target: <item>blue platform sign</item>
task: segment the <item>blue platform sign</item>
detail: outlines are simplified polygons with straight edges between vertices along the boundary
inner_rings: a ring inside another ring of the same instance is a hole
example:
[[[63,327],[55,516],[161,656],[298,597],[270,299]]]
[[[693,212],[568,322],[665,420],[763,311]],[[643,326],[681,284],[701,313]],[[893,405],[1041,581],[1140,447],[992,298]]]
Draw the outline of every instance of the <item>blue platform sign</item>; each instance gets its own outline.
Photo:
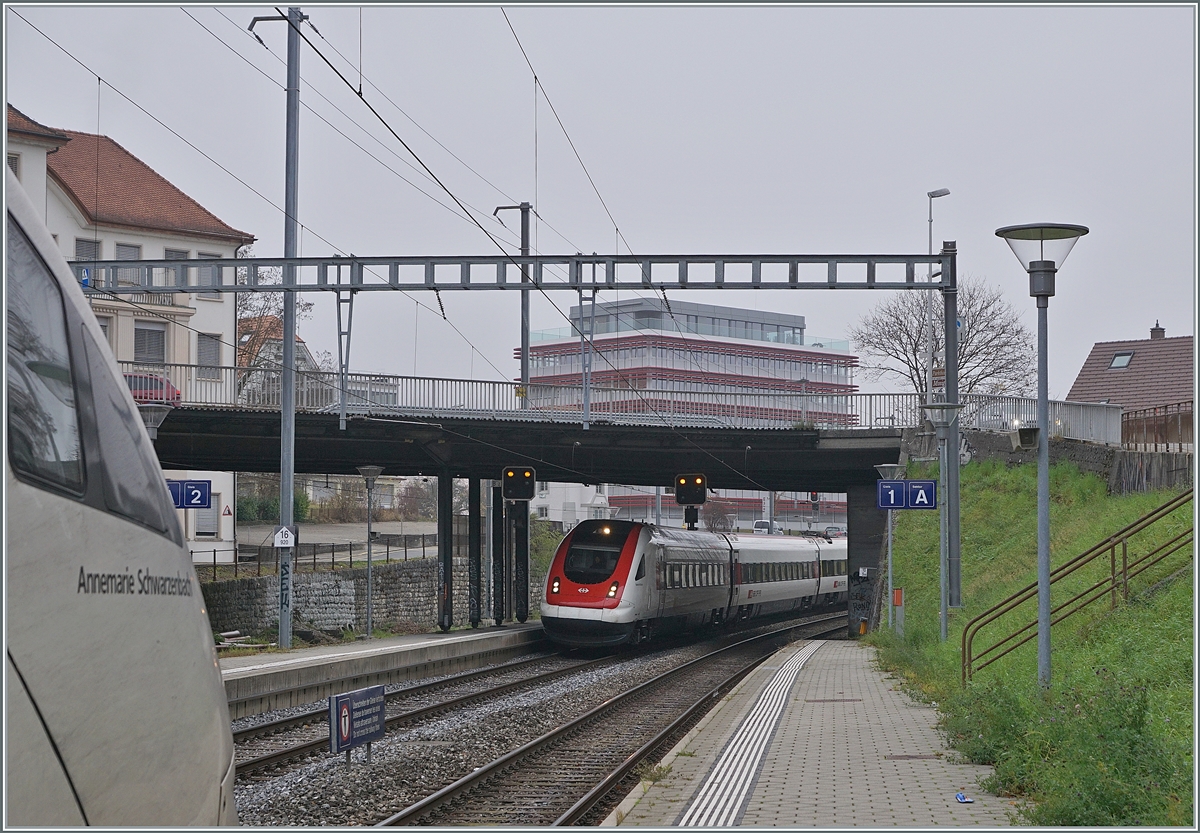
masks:
[[[211,509],[211,480],[189,480],[183,481],[167,480],[167,485],[171,495],[174,507],[178,509]]]
[[[380,685],[329,696],[330,751],[336,754],[382,738],[385,731],[385,699],[384,686]]]
[[[928,480],[879,480],[877,484],[877,508],[886,510],[905,509],[937,509],[936,481]]]

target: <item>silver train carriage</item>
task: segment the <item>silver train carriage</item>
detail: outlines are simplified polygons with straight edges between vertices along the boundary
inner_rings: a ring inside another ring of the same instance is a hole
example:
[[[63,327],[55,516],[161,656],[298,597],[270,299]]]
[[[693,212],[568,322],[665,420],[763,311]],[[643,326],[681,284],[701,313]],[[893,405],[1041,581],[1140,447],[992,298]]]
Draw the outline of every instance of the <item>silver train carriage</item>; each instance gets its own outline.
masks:
[[[548,636],[557,643],[570,646],[605,646],[641,642],[651,636],[770,614],[844,602],[847,594],[847,542],[798,537],[743,535],[690,531],[628,521],[591,520],[582,522],[563,539],[551,564],[541,608],[541,621]]]
[[[213,640],[197,578],[161,470],[136,406],[89,305],[19,181],[7,170],[7,256],[5,296],[7,314],[6,595],[6,826],[153,826],[237,824],[230,722]]]

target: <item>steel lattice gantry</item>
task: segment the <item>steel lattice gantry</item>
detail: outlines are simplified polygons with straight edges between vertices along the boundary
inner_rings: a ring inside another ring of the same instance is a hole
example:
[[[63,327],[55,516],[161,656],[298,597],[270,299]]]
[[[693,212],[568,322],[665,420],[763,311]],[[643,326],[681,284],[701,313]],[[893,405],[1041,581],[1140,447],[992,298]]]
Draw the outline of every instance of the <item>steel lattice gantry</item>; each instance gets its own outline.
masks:
[[[346,429],[345,391],[349,365],[353,300],[359,292],[484,291],[570,291],[578,294],[582,308],[585,296],[611,290],[679,291],[688,289],[729,290],[934,290],[943,294],[945,337],[945,402],[958,403],[958,376],[956,246],[951,240],[937,254],[903,255],[869,254],[808,255],[766,254],[716,255],[600,255],[349,257],[109,261],[76,261],[71,264],[86,293],[125,297],[133,303],[153,302],[153,296],[182,292],[333,292],[337,298],[341,398],[340,429]],[[959,531],[958,491],[959,433],[951,431],[947,449],[946,493],[952,583],[958,575]],[[449,582],[449,542],[443,556],[445,583]],[[932,274],[922,281],[918,267],[927,267]],[[271,269],[284,274],[284,282],[277,282]],[[449,610],[442,610],[443,627],[447,627]],[[443,597],[449,597],[449,584],[443,585]],[[478,608],[473,604],[472,625]],[[448,470],[438,475],[449,479]]]

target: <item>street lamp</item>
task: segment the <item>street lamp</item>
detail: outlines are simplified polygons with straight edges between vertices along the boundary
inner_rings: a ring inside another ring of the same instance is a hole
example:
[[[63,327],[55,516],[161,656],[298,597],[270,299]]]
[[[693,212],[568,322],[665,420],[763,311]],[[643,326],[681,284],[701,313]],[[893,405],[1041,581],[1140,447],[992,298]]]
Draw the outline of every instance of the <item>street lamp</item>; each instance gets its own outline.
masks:
[[[888,627],[892,629],[894,607],[893,600],[893,510],[887,509],[887,593]],[[879,464],[874,466],[882,480],[899,480],[906,470],[906,466],[901,464]]]
[[[149,438],[154,442],[157,438],[157,430],[166,418],[174,408],[174,406],[160,403],[138,403],[137,407],[147,431]]]
[[[367,548],[367,595],[366,618],[366,635],[368,639],[373,636],[372,598],[372,496],[374,483],[384,469],[379,466],[369,465],[356,467],[358,471],[364,478],[366,483],[368,504],[367,509],[367,531],[368,535]]]
[[[946,446],[951,427],[957,430],[955,424],[959,411],[964,405],[943,402],[924,405],[922,409],[935,427],[939,449],[939,476],[943,493],[939,501],[940,531],[940,555],[939,564],[940,586],[940,640],[944,642],[947,638],[948,624],[949,590],[948,576],[951,571],[949,560],[948,512],[949,496],[944,492],[947,481],[947,459]]]
[[[926,403],[930,405],[933,401],[933,317],[932,292],[926,292],[926,320],[925,325],[926,365]],[[929,201],[928,234],[928,254],[932,257],[932,228],[933,224],[932,203],[935,198],[943,197],[950,194],[949,189],[941,188],[926,193]],[[932,261],[927,266],[927,282],[932,284]]]
[[[1050,646],[1051,612],[1050,599],[1048,413],[1047,319],[1048,299],[1055,294],[1055,273],[1079,238],[1090,231],[1082,225],[1041,223],[1001,227],[994,233],[1005,240],[1029,275],[1030,295],[1037,299],[1038,319],[1038,389],[1037,412],[1038,452],[1037,497],[1038,547],[1037,564],[1038,580],[1038,680],[1040,685],[1048,688],[1050,684]]]

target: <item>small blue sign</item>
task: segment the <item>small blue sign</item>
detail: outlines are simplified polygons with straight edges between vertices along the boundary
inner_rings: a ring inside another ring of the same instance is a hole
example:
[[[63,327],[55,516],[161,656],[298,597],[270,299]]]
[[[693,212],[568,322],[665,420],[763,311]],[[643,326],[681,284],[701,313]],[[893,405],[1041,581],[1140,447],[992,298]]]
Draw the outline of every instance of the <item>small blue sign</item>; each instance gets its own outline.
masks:
[[[86,268],[82,269],[81,285],[86,288],[90,286],[90,269]]]
[[[385,699],[384,686],[379,685],[329,697],[330,750],[335,754],[381,739],[385,731]]]
[[[905,509],[937,509],[936,481],[928,480],[879,480],[877,484],[877,508],[886,510]]]
[[[211,480],[189,480],[183,481],[167,480],[167,485],[172,497],[174,507],[178,509],[211,509]]]

